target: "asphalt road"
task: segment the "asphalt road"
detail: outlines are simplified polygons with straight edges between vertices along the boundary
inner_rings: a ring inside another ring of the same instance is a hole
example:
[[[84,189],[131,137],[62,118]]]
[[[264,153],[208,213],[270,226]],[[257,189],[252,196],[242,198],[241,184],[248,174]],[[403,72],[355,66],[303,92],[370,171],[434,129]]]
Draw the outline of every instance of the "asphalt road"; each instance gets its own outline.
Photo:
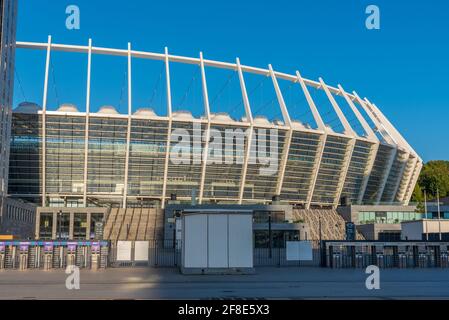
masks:
[[[63,270],[43,271],[16,271],[6,270],[0,271],[0,299],[233,299],[237,298],[258,299],[406,299],[449,299],[449,269],[380,269],[380,290],[367,290],[364,282],[368,276],[363,269],[342,269],[338,270],[317,268],[292,268],[257,268],[254,275],[219,276],[215,275],[181,275],[177,269],[138,268],[130,269],[110,269],[99,271],[80,271],[80,290],[67,290],[66,285],[67,276]]]

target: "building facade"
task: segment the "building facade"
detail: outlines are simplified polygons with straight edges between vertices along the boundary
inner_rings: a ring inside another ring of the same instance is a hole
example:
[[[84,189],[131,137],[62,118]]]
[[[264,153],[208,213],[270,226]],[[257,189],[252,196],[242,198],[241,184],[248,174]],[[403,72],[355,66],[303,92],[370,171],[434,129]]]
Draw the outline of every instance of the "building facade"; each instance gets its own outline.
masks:
[[[8,174],[9,152],[9,147],[11,124],[13,98],[14,78],[15,46],[17,11],[17,0],[0,0],[0,89],[0,201],[2,202],[0,208],[4,208],[3,201],[4,203],[8,190]],[[3,212],[0,212],[0,224],[2,218]]]
[[[343,197],[354,204],[408,203],[422,166],[422,160],[376,106],[367,100],[338,88],[327,86],[321,78],[318,82],[302,78],[298,71],[294,76],[277,72],[271,68],[263,69],[241,65],[238,59],[231,63],[178,56],[132,51],[130,43],[128,50],[97,48],[91,46],[70,46],[51,43],[51,36],[48,43],[16,43],[19,49],[47,50],[46,71],[47,81],[52,51],[84,52],[88,61],[88,76],[93,54],[128,56],[128,114],[120,114],[114,107],[105,106],[94,112],[89,108],[90,78],[87,83],[86,109],[80,110],[75,105],[63,104],[56,110],[49,110],[46,101],[47,88],[44,88],[44,105],[23,104],[15,110],[13,117],[10,181],[10,194],[41,206],[86,207],[98,206],[127,207],[163,207],[173,193],[179,201],[191,202],[192,198],[200,204],[216,203],[227,204],[268,204],[275,195],[284,202],[308,209],[314,207],[336,208]],[[165,64],[167,115],[158,115],[150,107],[136,108],[132,102],[131,64],[134,59],[162,60]],[[175,62],[195,65],[200,69],[204,109],[203,116],[193,116],[191,112],[174,110],[171,104],[170,65]],[[212,112],[209,104],[206,67],[230,70],[235,73],[239,83],[243,116],[239,119],[223,113]],[[252,74],[263,76],[269,81],[280,109],[281,119],[270,118],[251,108],[251,97],[246,90],[246,78]],[[286,104],[280,84],[284,80],[305,98],[314,125],[302,122],[293,115],[294,108]],[[217,164],[210,160],[215,156],[210,132],[217,132],[224,138],[228,130],[234,131],[232,153],[220,153],[220,160],[230,156],[233,161]],[[339,132],[327,122],[317,108],[318,103],[328,104],[343,128]],[[171,156],[179,141],[185,138],[190,152],[188,161],[173,161]],[[275,164],[269,175],[260,174],[268,165],[255,158],[256,139],[258,153],[262,144]],[[271,132],[276,132],[276,151],[271,150]],[[325,102],[312,97],[318,93],[324,96]],[[354,119],[350,121],[343,110],[349,110]],[[363,128],[363,133],[355,130],[356,125]]]

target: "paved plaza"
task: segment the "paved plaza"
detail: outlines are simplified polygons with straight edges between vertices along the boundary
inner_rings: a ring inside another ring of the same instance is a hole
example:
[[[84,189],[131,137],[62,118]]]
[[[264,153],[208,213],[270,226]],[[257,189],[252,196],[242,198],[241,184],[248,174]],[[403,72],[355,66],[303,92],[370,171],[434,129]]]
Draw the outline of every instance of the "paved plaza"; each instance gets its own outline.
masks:
[[[380,290],[368,290],[365,286],[366,275],[363,269],[346,269],[300,268],[257,268],[255,275],[237,275],[229,276],[207,275],[183,275],[175,268],[156,268],[110,269],[99,271],[82,270],[80,276],[80,290],[68,290],[65,285],[67,276],[63,270],[43,271],[15,271],[6,270],[0,271],[0,299],[238,299],[360,299],[405,299],[412,298],[422,299],[449,298],[449,269],[380,269]]]

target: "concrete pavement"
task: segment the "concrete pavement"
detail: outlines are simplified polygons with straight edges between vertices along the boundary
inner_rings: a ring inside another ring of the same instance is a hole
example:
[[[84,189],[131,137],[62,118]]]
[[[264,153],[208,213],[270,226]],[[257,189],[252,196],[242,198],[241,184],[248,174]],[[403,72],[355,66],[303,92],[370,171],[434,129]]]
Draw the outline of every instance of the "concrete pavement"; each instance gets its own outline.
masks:
[[[344,269],[302,268],[290,267],[288,268],[257,268],[255,275],[235,275],[229,276],[207,275],[181,275],[177,269],[163,268],[138,268],[108,269],[100,271],[80,270],[80,290],[67,290],[65,284],[67,276],[63,270],[41,271],[30,270],[26,271],[6,270],[0,271],[0,299],[227,299],[241,298],[256,299],[307,299],[311,298],[328,299],[393,299],[416,298],[422,299],[449,298],[449,269],[380,269],[380,290],[368,290],[365,286],[366,275],[363,269]]]

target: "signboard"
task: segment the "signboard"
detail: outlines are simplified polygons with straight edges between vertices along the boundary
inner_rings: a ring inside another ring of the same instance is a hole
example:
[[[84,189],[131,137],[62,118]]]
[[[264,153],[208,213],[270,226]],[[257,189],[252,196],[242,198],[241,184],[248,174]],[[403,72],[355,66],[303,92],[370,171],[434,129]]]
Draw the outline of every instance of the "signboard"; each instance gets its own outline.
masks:
[[[95,239],[102,239],[103,237],[103,232],[104,228],[103,222],[99,221],[101,222],[95,222],[95,233],[94,235]]]
[[[69,251],[76,251],[76,248],[78,243],[76,242],[67,242],[67,247]]]
[[[117,244],[117,261],[131,261],[131,241],[118,241]]]
[[[286,255],[287,261],[299,261],[297,260],[305,261],[309,261],[313,260],[313,256],[312,243],[309,241],[287,241],[286,244]]]
[[[91,252],[95,254],[98,254],[100,251],[100,243],[98,242],[92,242],[91,247]]]
[[[355,241],[356,235],[356,231],[355,224],[352,222],[346,222],[345,226],[346,228],[346,240],[349,241]]]
[[[44,251],[47,252],[52,252],[53,250],[53,242],[45,242],[44,245]]]
[[[19,249],[20,247],[20,251],[28,251],[28,250],[30,243],[31,242],[20,242]]]
[[[135,252],[134,259],[136,261],[148,261],[149,257],[149,242],[147,241],[136,241],[135,244],[135,249],[134,254]]]
[[[5,242],[0,242],[0,252],[4,252],[5,250]]]

